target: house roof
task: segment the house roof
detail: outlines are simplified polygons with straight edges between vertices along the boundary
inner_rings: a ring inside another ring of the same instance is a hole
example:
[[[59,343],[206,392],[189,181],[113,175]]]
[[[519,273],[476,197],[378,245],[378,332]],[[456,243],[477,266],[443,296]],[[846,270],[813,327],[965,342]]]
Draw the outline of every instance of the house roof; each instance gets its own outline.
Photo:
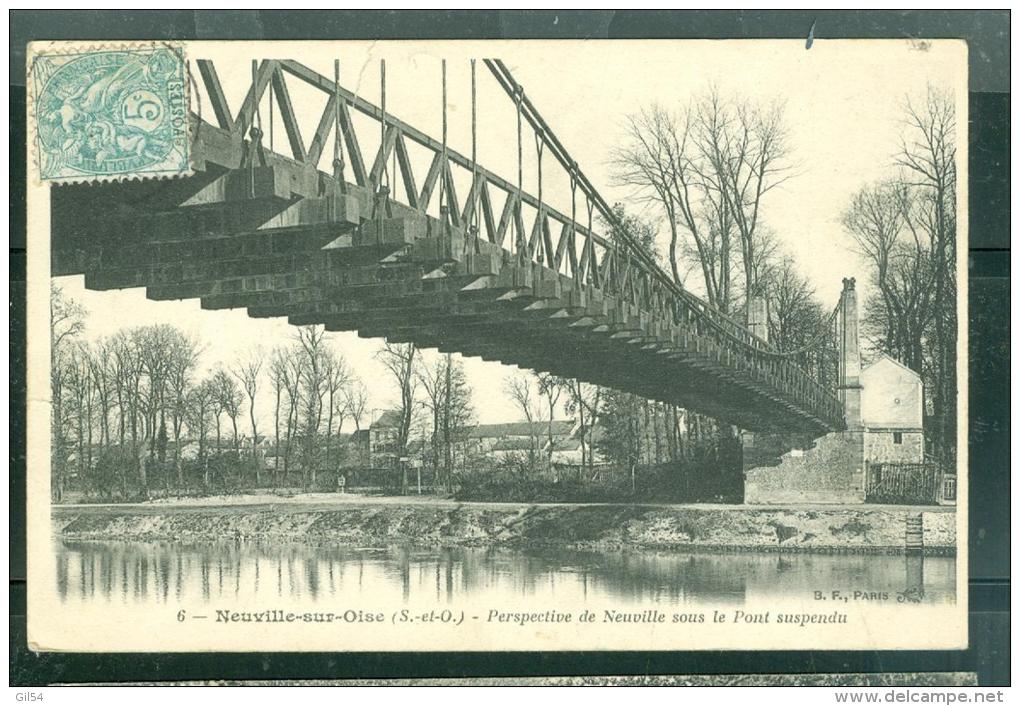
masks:
[[[530,450],[532,442],[530,438],[518,437],[513,437],[509,438],[504,438],[497,441],[491,447],[490,451],[523,451]]]
[[[399,410],[387,410],[370,426],[375,429],[386,428],[399,428],[401,420],[401,414]]]
[[[581,446],[581,440],[575,437],[562,440],[555,443],[553,447],[553,452],[573,452],[579,450]]]
[[[920,379],[918,373],[886,353],[880,353],[871,363],[862,369],[862,374],[886,361],[892,363],[911,375]]]
[[[595,428],[589,428],[585,430],[585,434],[588,438],[589,441],[596,444],[602,441],[606,435],[605,427],[600,424],[596,424]],[[574,431],[570,438],[579,440],[581,435],[581,430],[579,426]]]
[[[474,426],[468,429],[468,437],[476,439],[486,439],[519,436],[519,437],[542,436],[548,436],[550,429],[550,424],[547,420],[540,422],[515,422],[495,424],[482,424]],[[573,420],[553,420],[552,425],[552,435],[557,436],[569,435],[574,426]]]

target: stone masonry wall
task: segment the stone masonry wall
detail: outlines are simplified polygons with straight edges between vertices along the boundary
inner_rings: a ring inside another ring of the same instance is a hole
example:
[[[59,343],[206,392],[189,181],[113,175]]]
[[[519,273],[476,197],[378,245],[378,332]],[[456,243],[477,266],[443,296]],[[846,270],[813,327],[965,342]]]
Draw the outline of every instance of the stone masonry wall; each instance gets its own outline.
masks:
[[[864,467],[864,441],[862,432],[834,432],[817,439],[812,444],[792,435],[762,434],[745,435],[744,461],[745,483],[744,504],[816,503],[847,504],[863,503],[865,498]]]
[[[922,463],[924,459],[924,437],[922,431],[902,431],[902,444],[894,444],[894,431],[869,431],[865,435],[865,457],[869,463]]]

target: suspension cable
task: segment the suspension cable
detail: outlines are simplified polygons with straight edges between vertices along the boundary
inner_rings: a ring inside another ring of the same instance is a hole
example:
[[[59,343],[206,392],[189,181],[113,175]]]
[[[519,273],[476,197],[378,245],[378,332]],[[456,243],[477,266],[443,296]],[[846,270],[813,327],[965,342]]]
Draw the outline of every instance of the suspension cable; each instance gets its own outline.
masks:
[[[251,65],[252,69],[252,95],[255,119],[253,124],[261,136],[261,122],[260,107],[261,101],[258,95],[257,76],[258,78],[258,63],[256,59],[252,59]]]
[[[333,163],[334,177],[342,191],[346,190],[344,174],[343,143],[341,132],[340,64],[339,58],[334,60],[334,130]]]
[[[480,253],[479,238],[479,211],[481,195],[481,186],[478,182],[479,176],[477,157],[477,102],[476,79],[476,60],[472,58],[470,62],[471,72],[471,152],[473,197],[472,208],[472,223],[469,224],[475,253]],[[465,241],[465,250],[468,245]]]
[[[537,251],[540,253],[544,252],[544,234],[543,211],[543,154],[545,146],[545,142],[541,133],[537,132],[535,134],[537,161],[537,197],[538,203],[536,219],[536,224],[538,228],[538,236]],[[549,254],[545,253],[547,259]],[[541,262],[541,256],[538,261]]]
[[[268,120],[269,147],[270,151],[274,151],[274,88],[272,79],[271,77],[267,92],[269,93]]]
[[[386,140],[387,125],[386,102],[386,63],[385,59],[380,59],[380,66],[381,94],[380,152],[383,153]],[[388,170],[385,158],[382,161],[382,171],[380,177],[380,192],[384,197],[388,195],[389,187],[389,177]]]
[[[440,181],[440,207],[441,230],[440,247],[444,257],[448,252],[452,254],[452,239],[448,240],[450,229],[449,185],[447,183],[447,175],[449,167],[448,158],[448,117],[447,80],[446,61],[444,57],[441,61],[442,125],[442,141]],[[456,203],[453,208],[458,208]]]
[[[253,113],[249,141],[248,168],[247,184],[250,197],[255,198],[255,163],[257,157],[263,163],[264,161],[261,142],[262,135],[260,109],[260,98],[258,94],[258,63],[256,59],[252,59],[251,64],[252,85],[251,92]]]
[[[386,64],[385,59],[380,59],[380,88],[381,92],[380,115],[380,140],[379,155],[381,160],[375,203],[377,223],[377,240],[383,238],[384,218],[389,191],[389,175],[384,151],[386,140],[387,124],[386,101]]]
[[[442,224],[445,232],[449,215],[448,195],[446,187],[446,174],[448,163],[448,142],[447,93],[446,60],[441,59],[442,129],[441,170],[439,175],[440,183],[440,200],[439,205]]]
[[[826,318],[820,333],[804,345],[794,350],[780,352],[767,350],[761,352],[772,357],[781,358],[790,358],[815,350],[831,333],[830,328],[834,323],[843,303],[844,294],[841,294],[840,298],[834,308]],[[845,339],[845,326],[843,326],[843,338]],[[845,340],[841,343],[845,346]]]
[[[585,274],[586,278],[590,276],[592,272],[596,267],[596,263],[595,259],[593,233],[592,234],[594,204],[586,197],[587,223],[586,247],[592,248],[587,261],[587,270]]]
[[[522,205],[523,183],[523,156],[522,133],[522,105],[524,94],[523,87],[518,86],[516,93],[517,131],[517,165],[518,169],[517,190],[517,201],[516,208],[520,210]],[[517,243],[518,257],[523,261],[526,251],[526,247],[521,249],[523,235],[517,228],[518,219],[515,219],[514,226]]]
[[[477,119],[476,104],[477,100],[476,89],[476,59],[470,59],[471,75],[471,160],[473,173],[477,175]]]
[[[517,137],[517,183],[518,199],[522,193],[523,181],[523,169],[522,164],[523,160],[522,143],[522,117],[521,106],[523,94],[523,89],[519,87],[516,96]]]
[[[387,193],[389,194],[391,187],[391,180],[395,181],[397,173],[397,154],[396,139],[395,137],[390,159],[390,170],[387,176]],[[392,194],[395,201],[397,185],[393,182],[392,189]],[[397,137],[399,137],[399,129],[396,123],[392,129],[397,132]]]
[[[571,236],[574,236],[576,229],[576,192],[577,188],[576,173],[576,162],[573,162],[569,173],[570,177],[571,201]],[[568,242],[566,246],[572,249],[567,261],[573,263],[573,258],[577,256],[573,246],[577,238],[571,237],[572,242]],[[573,265],[571,265],[571,278],[577,280],[577,273],[573,271]]]

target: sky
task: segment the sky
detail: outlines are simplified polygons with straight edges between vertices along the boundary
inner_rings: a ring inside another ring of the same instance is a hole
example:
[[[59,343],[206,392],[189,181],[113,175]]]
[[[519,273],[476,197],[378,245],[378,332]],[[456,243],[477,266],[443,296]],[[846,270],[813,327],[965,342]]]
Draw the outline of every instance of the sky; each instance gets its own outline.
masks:
[[[613,185],[608,156],[623,137],[625,116],[655,102],[669,109],[681,108],[713,85],[723,95],[763,102],[783,100],[795,177],[765,196],[761,215],[828,310],[837,301],[843,277],[856,277],[862,301],[867,297],[867,271],[838,222],[853,193],[866,184],[890,176],[903,125],[905,98],[923,99],[928,84],[955,89],[959,105],[966,97],[966,46],[960,41],[816,40],[808,51],[802,40],[684,41],[556,41],[540,42],[296,42],[263,43],[189,42],[186,57],[213,59],[231,109],[235,113],[250,82],[250,58],[292,58],[332,78],[334,58],[341,61],[342,85],[379,105],[379,59],[386,59],[388,112],[438,139],[442,124],[441,59],[447,60],[448,143],[466,156],[471,152],[470,58],[477,58],[478,163],[514,183],[517,175],[516,112],[480,59],[501,57],[580,168],[608,201],[639,211],[644,207],[632,190]],[[158,323],[173,323],[202,342],[202,371],[232,365],[256,346],[266,350],[295,336],[285,319],[252,320],[242,311],[202,311],[198,301],[149,302],[142,289],[96,292],[84,290],[82,277],[63,277],[56,282],[90,312],[87,329],[90,339],[110,334],[122,327]],[[382,340],[365,340],[352,333],[333,333],[329,339],[367,386],[374,417],[397,402],[398,392],[374,356]],[[521,418],[502,391],[503,380],[520,369],[464,358],[479,421],[489,423]],[[327,97],[291,78],[287,83],[306,145],[318,121]],[[568,180],[547,153],[543,175],[543,200],[570,214]],[[379,142],[378,124],[356,116],[355,127],[369,166]],[[524,188],[534,193],[537,170],[533,136],[524,132]],[[202,87],[191,95],[192,109],[212,118]],[[411,150],[418,185],[427,170],[426,154]],[[273,122],[277,151],[286,152],[281,122]],[[456,176],[461,199],[467,192],[467,174]],[[319,167],[329,172],[332,150],[326,149]],[[958,127],[965,130],[964,104],[958,107]],[[269,420],[269,394],[258,416]],[[959,139],[958,159],[965,160],[965,139]],[[268,103],[263,103],[263,124],[267,131]]]

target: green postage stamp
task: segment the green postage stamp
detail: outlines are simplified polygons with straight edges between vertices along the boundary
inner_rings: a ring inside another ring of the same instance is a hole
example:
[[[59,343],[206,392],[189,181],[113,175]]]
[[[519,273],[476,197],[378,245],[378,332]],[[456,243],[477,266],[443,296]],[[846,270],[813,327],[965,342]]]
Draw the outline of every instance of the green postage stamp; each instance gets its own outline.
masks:
[[[29,120],[34,133],[34,150],[40,181],[98,181],[179,176],[190,172],[188,124],[188,88],[183,46],[166,43],[148,43],[121,47],[52,45],[32,55],[29,65],[29,81],[32,98]]]

